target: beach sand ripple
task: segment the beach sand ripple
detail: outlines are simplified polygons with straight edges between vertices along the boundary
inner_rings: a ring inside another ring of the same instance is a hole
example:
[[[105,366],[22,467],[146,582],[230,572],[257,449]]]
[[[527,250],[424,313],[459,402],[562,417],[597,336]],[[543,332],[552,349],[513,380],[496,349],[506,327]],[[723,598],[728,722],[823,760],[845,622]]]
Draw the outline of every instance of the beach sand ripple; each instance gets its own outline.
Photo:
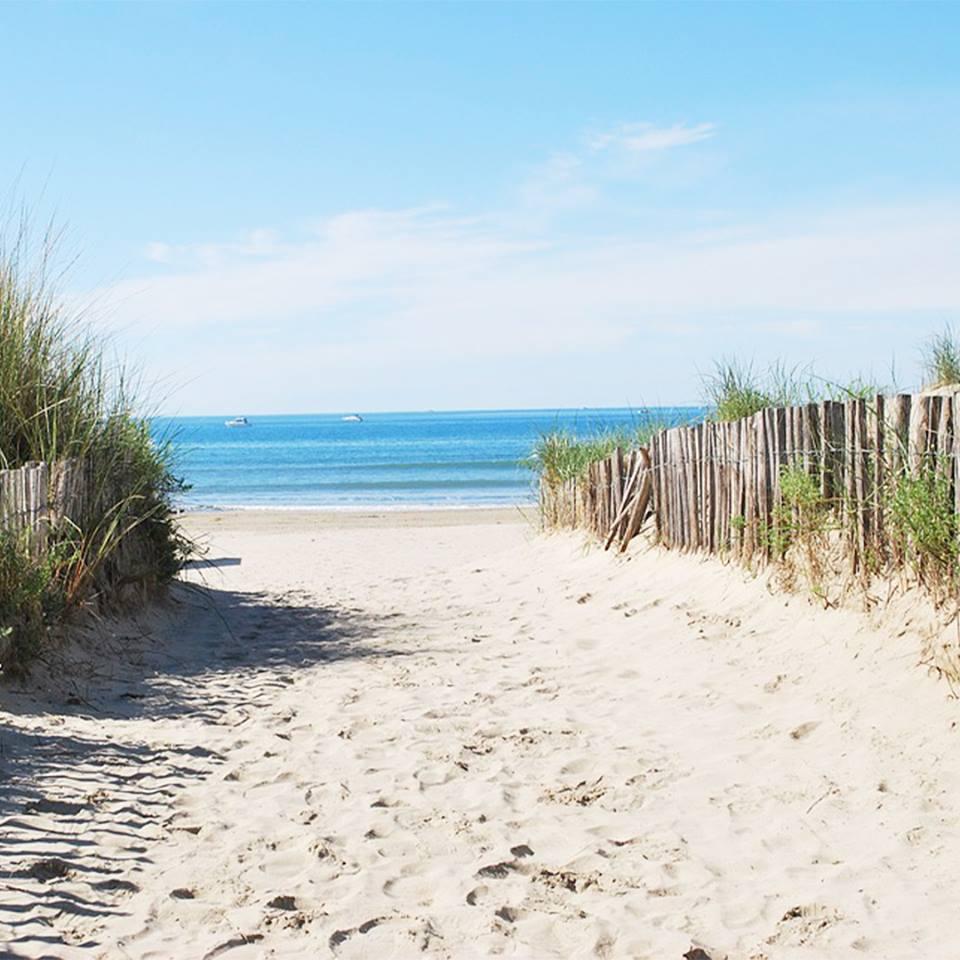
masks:
[[[939,957],[955,921],[960,882],[956,705],[914,665],[916,648],[853,613],[817,611],[802,600],[773,596],[740,571],[688,558],[640,552],[618,561],[571,536],[540,537],[515,516],[389,526],[207,515],[188,521],[211,534],[211,556],[243,560],[194,572],[169,609],[93,636],[29,686],[4,690],[0,806],[0,937],[9,956],[135,958],[621,958],[762,960]]]

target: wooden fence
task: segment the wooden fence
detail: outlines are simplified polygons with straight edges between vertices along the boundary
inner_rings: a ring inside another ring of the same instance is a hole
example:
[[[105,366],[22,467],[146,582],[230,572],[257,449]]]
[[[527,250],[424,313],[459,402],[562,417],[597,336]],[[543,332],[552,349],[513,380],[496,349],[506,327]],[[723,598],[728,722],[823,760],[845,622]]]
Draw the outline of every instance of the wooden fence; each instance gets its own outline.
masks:
[[[46,548],[51,534],[58,531],[70,536],[82,529],[88,540],[87,545],[92,552],[107,538],[111,539],[109,555],[105,562],[97,564],[92,586],[95,593],[109,593],[128,584],[145,584],[152,579],[155,554],[145,534],[145,527],[127,522],[109,510],[113,491],[95,483],[88,465],[80,460],[67,460],[52,464],[35,462],[16,469],[0,470],[0,530],[26,536],[34,553],[39,556]]]
[[[80,518],[87,502],[89,481],[83,464],[78,461],[70,460],[51,465],[39,462],[29,463],[18,469],[0,470],[0,526],[18,533],[28,531],[41,543],[45,542],[51,528],[66,518]]]
[[[653,490],[650,455],[648,448],[639,448],[631,451],[615,450],[609,458],[591,464],[583,478],[568,480],[560,484],[540,483],[540,514],[548,527],[579,527],[604,540],[607,549],[616,541],[621,550],[625,550],[630,541],[639,531],[648,514]]]
[[[659,542],[670,548],[730,554],[745,560],[770,556],[782,527],[792,523],[798,507],[784,502],[782,482],[786,468],[798,469],[814,480],[820,501],[836,516],[855,571],[871,562],[894,559],[898,548],[887,528],[887,496],[899,478],[931,471],[940,476],[956,513],[960,513],[960,392],[937,393],[822,402],[786,408],[768,409],[733,423],[704,422],[660,431],[642,450],[620,451],[593,466],[583,478],[540,491],[544,519],[548,525],[585,527],[609,545],[618,541],[622,550],[651,516]]]

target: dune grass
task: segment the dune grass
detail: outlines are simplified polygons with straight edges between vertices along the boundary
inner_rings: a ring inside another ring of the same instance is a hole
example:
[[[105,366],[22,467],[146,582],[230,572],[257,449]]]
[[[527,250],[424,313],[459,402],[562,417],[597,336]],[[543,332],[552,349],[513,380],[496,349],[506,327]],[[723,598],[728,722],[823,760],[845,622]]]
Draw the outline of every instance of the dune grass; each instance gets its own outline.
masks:
[[[96,600],[104,605],[116,600],[128,585],[153,587],[169,581],[179,567],[187,547],[173,521],[171,499],[181,485],[174,474],[171,444],[154,442],[147,421],[138,412],[138,398],[122,365],[109,363],[109,345],[61,305],[45,278],[48,250],[33,258],[23,231],[14,244],[0,252],[0,469],[15,469],[36,461],[82,463],[87,483],[84,506],[59,519],[40,545],[31,535],[0,524],[0,670],[20,671],[42,646],[48,628],[77,606]],[[124,552],[127,566],[121,570],[117,561]]]
[[[590,465],[609,456],[617,447],[628,448],[633,445],[633,439],[628,431],[599,431],[588,437],[579,436],[568,430],[558,430],[542,435],[535,445],[528,462],[532,469],[548,484],[554,485],[583,476]]]
[[[787,407],[826,400],[863,399],[873,397],[889,389],[870,377],[858,376],[845,383],[838,383],[819,376],[808,366],[788,366],[780,360],[763,369],[759,369],[752,363],[734,359],[719,359],[711,372],[701,376],[703,399],[709,411],[708,418],[720,422],[731,422],[748,417],[764,409]]]
[[[721,422],[730,422],[747,417],[777,404],[770,388],[750,363],[745,364],[737,360],[722,360],[716,362],[713,371],[702,377],[704,398],[711,411],[711,418]]]
[[[925,385],[930,388],[939,388],[952,385],[960,385],[960,340],[951,326],[947,327],[930,337],[923,348],[922,357]]]
[[[652,436],[659,431],[673,425],[657,418],[642,415],[635,426],[629,427],[608,428],[601,426],[587,433],[579,433],[566,429],[558,429],[542,434],[536,443],[526,463],[548,485],[557,485],[583,476],[591,464],[607,458],[618,448],[627,451],[647,444]]]

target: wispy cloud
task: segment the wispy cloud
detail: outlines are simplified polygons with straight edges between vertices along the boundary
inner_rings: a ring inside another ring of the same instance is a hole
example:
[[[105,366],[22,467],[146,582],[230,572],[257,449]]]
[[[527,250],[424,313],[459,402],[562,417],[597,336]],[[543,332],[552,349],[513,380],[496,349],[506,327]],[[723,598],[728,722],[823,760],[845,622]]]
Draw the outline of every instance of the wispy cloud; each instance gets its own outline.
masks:
[[[576,146],[551,154],[547,160],[534,169],[521,187],[520,196],[526,206],[552,214],[590,206],[601,198],[612,183],[632,182],[653,184],[664,171],[663,154],[675,148],[697,144],[713,137],[717,129],[716,124],[704,122],[693,125],[681,123],[665,126],[637,122],[621,124],[611,129],[585,134]]]
[[[659,127],[649,123],[625,123],[611,130],[590,135],[587,140],[589,150],[596,152],[618,148],[633,154],[639,154],[667,150],[700,142],[712,138],[716,132],[716,125],[712,123],[702,123],[691,125],[680,123],[664,127]]]
[[[144,258],[153,263],[184,266],[199,263],[210,265],[227,262],[238,257],[251,258],[259,258],[277,254],[279,250],[279,239],[277,233],[270,229],[254,229],[234,241],[177,245],[155,241],[148,243],[144,250]]]
[[[554,212],[574,209],[588,205],[596,200],[599,194],[599,186],[590,180],[590,172],[585,169],[584,160],[574,152],[555,153],[528,178],[521,188],[521,197],[524,205]]]
[[[626,154],[645,176],[645,158],[713,136],[714,125],[659,127],[631,124],[600,134],[573,150],[555,153],[518,207],[468,216],[444,206],[389,210],[351,210],[319,220],[298,234],[266,228],[192,245],[155,241],[145,249],[142,275],[93,294],[128,341],[133,335],[157,371],[175,369],[194,384],[185,394],[192,409],[216,410],[224,396],[251,410],[434,405],[439,390],[448,405],[479,403],[628,402],[629,396],[595,392],[569,397],[569,383],[586,379],[607,391],[618,369],[625,385],[670,402],[696,399],[695,367],[739,344],[773,350],[801,337],[840,345],[844,333],[858,344],[858,367],[879,339],[851,333],[886,323],[885,358],[906,318],[960,313],[960,281],[953,252],[960,247],[960,205],[954,197],[935,205],[875,206],[761,220],[712,216],[707,230],[695,211],[679,212],[667,231],[639,218],[625,218],[619,230],[559,229],[552,217],[527,216],[526,203],[573,207],[593,201],[605,164]]]
[[[691,233],[665,238],[613,236],[574,239],[516,233],[508,224],[419,211],[357,211],[329,218],[310,237],[277,243],[275,253],[250,260],[242,241],[215,244],[223,252],[219,260],[116,286],[107,291],[116,325],[137,333],[148,352],[197,381],[189,394],[197,408],[216,409],[216,398],[242,391],[248,406],[269,409],[281,395],[280,408],[335,409],[383,397],[413,404],[442,372],[454,397],[484,369],[487,391],[505,365],[520,364],[533,387],[560,369],[584,371],[584,355],[606,356],[598,371],[638,349],[647,358],[682,346],[686,375],[696,368],[698,353],[725,352],[732,336],[750,334],[753,344],[781,344],[817,328],[834,332],[861,324],[927,311],[939,315],[960,311],[960,282],[951,253],[960,246],[960,208],[945,206],[849,211],[805,222],[743,228],[734,235]],[[693,399],[696,387],[680,385],[660,362],[629,379],[638,389],[673,400]]]

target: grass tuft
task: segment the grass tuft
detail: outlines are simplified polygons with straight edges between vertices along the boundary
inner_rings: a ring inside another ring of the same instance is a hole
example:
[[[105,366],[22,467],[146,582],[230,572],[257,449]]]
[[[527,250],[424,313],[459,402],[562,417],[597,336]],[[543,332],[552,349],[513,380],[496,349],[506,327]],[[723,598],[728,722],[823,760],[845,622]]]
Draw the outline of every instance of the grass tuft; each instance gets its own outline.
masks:
[[[744,364],[736,360],[721,360],[716,362],[713,372],[704,376],[702,380],[705,401],[711,409],[711,418],[721,422],[731,422],[747,417],[774,405],[774,400],[765,388],[761,378],[750,363]]]
[[[953,385],[960,385],[960,342],[952,327],[947,326],[940,332],[930,337],[923,348],[923,370],[927,387],[936,388]]]
[[[46,279],[45,266],[52,261],[49,237],[34,257],[22,228],[15,243],[0,251],[0,469],[16,469],[33,462],[82,464],[87,482],[83,507],[64,517],[44,537],[14,530],[0,513],[0,668],[5,672],[22,670],[44,641],[48,627],[78,605],[95,600],[108,605],[133,587],[148,589],[163,584],[175,575],[188,549],[173,520],[172,497],[183,487],[175,475],[172,444],[153,441],[147,420],[138,414],[139,400],[124,369],[108,362],[109,348],[81,319],[65,311]]]
[[[906,559],[920,580],[935,592],[946,587],[952,591],[955,586],[960,548],[958,537],[958,518],[954,509],[953,492],[950,480],[944,473],[928,466],[916,475],[904,475],[898,478],[891,494],[889,506],[894,534]]]
[[[635,444],[634,436],[627,430],[601,430],[588,437],[579,436],[567,430],[557,430],[542,435],[535,445],[528,462],[531,468],[549,485],[557,485],[583,476],[591,464],[606,458],[618,448],[629,449]]]
[[[721,422],[731,422],[751,416],[764,409],[788,407],[827,400],[867,399],[884,392],[886,388],[871,378],[858,376],[845,383],[836,383],[816,375],[810,367],[790,367],[779,361],[764,370],[758,370],[753,364],[734,359],[724,359],[716,362],[713,371],[701,377],[704,400],[709,409],[709,419]]]

